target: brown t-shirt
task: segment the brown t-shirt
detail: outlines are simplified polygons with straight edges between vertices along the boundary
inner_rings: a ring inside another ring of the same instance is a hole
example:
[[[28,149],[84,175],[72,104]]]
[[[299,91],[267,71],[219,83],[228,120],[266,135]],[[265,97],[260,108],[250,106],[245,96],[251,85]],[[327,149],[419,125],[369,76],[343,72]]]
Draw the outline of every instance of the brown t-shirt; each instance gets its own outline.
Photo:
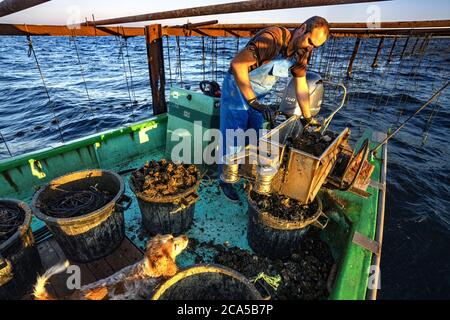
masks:
[[[255,64],[251,66],[249,72],[268,62],[276,58],[280,54],[287,58],[289,58],[286,53],[289,42],[292,36],[291,32],[287,29],[283,27],[269,27],[260,31],[249,41],[244,49],[252,52],[255,58],[256,62]],[[289,69],[294,77],[302,77],[306,75],[307,63],[311,51],[304,51],[294,65]]]

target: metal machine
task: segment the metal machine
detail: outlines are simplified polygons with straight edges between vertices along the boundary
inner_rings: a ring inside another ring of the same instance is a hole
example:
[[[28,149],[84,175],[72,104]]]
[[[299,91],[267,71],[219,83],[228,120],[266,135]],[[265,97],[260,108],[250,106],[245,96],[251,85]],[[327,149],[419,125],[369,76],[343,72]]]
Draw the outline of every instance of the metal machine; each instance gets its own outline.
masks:
[[[312,72],[307,72],[306,77],[307,82],[309,90],[310,98],[310,110],[312,115],[315,116],[319,113],[323,99],[324,91],[324,86],[322,78],[318,73]],[[285,115],[289,117],[294,115],[301,116],[301,112],[300,107],[296,98],[295,91],[295,83],[292,77],[285,89],[279,108],[279,111]]]
[[[337,109],[323,121],[322,126],[318,129],[303,127],[300,121],[301,113],[295,95],[292,80],[286,88],[279,111],[290,117],[271,130],[259,140],[258,146],[249,145],[242,151],[224,157],[224,166],[221,177],[223,181],[230,183],[236,183],[243,177],[253,181],[252,190],[262,194],[269,194],[273,192],[284,195],[305,204],[311,203],[325,182],[331,187],[349,190],[358,186],[357,194],[364,195],[373,168],[367,160],[368,154],[368,142],[356,155],[347,143],[351,131],[347,128],[340,132],[332,132],[327,129],[334,115],[343,107],[346,97],[346,88],[341,84],[327,82],[343,89],[343,98]],[[309,76],[311,100],[311,108],[314,114],[318,113],[322,103],[324,90],[323,83],[327,83],[316,74]],[[327,144],[326,148],[318,154],[303,150],[302,145],[294,145],[295,140],[307,134],[311,134],[316,136],[319,142]]]

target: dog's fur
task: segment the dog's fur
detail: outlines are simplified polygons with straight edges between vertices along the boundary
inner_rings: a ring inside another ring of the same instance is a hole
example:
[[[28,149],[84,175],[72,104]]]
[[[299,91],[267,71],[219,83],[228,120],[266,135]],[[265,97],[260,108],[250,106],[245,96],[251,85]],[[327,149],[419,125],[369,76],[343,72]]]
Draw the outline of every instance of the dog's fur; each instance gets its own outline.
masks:
[[[74,300],[107,300],[130,299],[146,299],[151,292],[165,277],[169,277],[175,275],[178,269],[175,260],[176,256],[182,252],[186,247],[188,243],[188,238],[184,235],[177,237],[170,235],[157,235],[150,240],[147,244],[145,253],[143,259],[135,264],[124,268],[107,278],[84,286],[65,299]],[[69,262],[65,262],[49,269],[41,276],[39,276],[35,285],[33,294],[36,300],[56,300],[46,291],[45,287],[50,277],[67,269]]]

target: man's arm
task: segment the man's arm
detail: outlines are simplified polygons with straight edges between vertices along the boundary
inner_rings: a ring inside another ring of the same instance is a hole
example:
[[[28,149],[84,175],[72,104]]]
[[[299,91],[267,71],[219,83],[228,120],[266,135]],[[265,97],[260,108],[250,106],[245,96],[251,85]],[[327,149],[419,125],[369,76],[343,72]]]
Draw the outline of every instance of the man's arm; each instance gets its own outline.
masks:
[[[234,58],[231,63],[231,68],[238,87],[240,90],[243,96],[247,101],[256,98],[256,94],[255,94],[250,82],[249,72],[248,71],[250,66],[256,63],[256,60],[252,52],[248,50],[242,50]]]
[[[309,92],[309,88],[306,80],[306,76],[302,76],[304,77],[294,77],[296,96],[298,102],[304,118],[311,118],[310,103]]]

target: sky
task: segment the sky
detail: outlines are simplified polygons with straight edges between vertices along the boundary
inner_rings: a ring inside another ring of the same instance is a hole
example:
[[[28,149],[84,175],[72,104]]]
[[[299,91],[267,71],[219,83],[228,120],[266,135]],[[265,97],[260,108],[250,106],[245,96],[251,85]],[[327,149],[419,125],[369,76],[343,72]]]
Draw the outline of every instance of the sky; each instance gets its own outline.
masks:
[[[329,22],[365,22],[377,18],[381,21],[405,21],[450,19],[450,0],[396,0],[394,1],[306,8],[265,11],[249,13],[240,13],[167,20],[159,21],[164,25],[172,25],[205,21],[216,19],[221,23],[299,23],[314,15],[324,16]],[[237,2],[241,0],[123,0],[53,0],[42,5],[0,18],[0,23],[25,24],[40,24],[63,25],[75,23],[79,20],[84,21],[86,17],[90,20],[93,13],[96,20],[147,13],[232,2]],[[127,24],[127,26],[141,26],[149,23],[144,23]]]

